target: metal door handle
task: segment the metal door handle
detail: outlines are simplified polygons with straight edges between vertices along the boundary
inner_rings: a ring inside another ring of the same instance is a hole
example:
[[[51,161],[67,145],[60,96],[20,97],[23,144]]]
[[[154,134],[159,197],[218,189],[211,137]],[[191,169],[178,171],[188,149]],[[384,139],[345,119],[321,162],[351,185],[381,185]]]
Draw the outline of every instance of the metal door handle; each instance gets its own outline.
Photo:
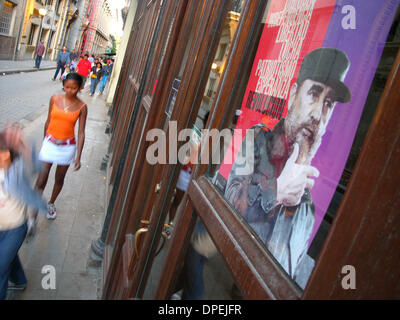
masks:
[[[143,227],[143,228],[138,229],[135,234],[134,245],[135,255],[138,256],[139,251],[138,244],[138,240],[140,235],[148,231],[148,229],[147,227]],[[160,253],[165,246],[166,242],[166,241],[168,238],[168,236],[164,230],[162,233],[163,240],[162,244],[158,250],[157,251],[155,255],[156,256]]]
[[[147,232],[148,230],[147,226],[142,228],[138,229],[135,234],[134,247],[136,257],[137,255],[138,257],[138,239],[141,234]]]

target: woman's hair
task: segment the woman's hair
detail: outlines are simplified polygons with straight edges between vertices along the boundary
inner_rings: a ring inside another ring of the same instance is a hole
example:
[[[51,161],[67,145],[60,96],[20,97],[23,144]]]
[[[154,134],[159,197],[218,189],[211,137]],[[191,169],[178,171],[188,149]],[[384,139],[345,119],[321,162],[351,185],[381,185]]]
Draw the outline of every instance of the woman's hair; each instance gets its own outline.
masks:
[[[13,160],[18,154],[8,146],[5,139],[4,134],[3,132],[0,132],[0,151],[6,151],[6,150],[10,151],[11,163]]]
[[[101,62],[97,62],[96,64],[96,68],[100,63],[100,67],[102,67],[102,66]]]
[[[78,86],[79,84],[79,88],[81,88],[83,83],[83,81],[82,76],[77,73],[73,72],[75,73],[69,73],[63,80],[63,86],[67,80],[71,80],[77,82]]]

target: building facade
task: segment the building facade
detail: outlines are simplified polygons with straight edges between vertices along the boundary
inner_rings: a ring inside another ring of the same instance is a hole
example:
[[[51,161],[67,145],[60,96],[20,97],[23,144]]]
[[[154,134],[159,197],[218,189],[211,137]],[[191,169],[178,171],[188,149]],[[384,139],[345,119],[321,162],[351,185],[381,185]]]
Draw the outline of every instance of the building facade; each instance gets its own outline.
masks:
[[[74,50],[78,51],[81,38],[87,26],[88,22],[86,15],[88,8],[89,0],[77,0],[73,5],[71,12],[75,18],[70,21],[70,26],[68,30],[67,40],[65,44],[69,51]]]
[[[11,1],[5,0],[1,0],[0,3],[0,59],[15,59],[18,54],[18,39],[20,38],[22,30],[22,26],[24,19],[24,14],[27,0],[15,0]]]
[[[114,12],[110,9],[109,0],[90,0],[88,3],[88,7],[85,21],[87,21],[87,23],[82,34],[82,38],[79,47],[79,51],[82,53],[90,53],[94,55],[102,55],[106,53],[107,48],[111,48],[113,39],[112,30],[113,21],[117,18]]]
[[[13,1],[1,0],[0,59],[17,59],[22,60],[33,59],[35,55],[35,49],[39,40],[43,40],[46,48],[44,59],[54,60],[65,45],[70,52],[74,49],[78,52],[88,52],[100,55],[111,49],[116,38],[114,25],[118,19],[122,19],[120,12],[109,5],[109,0],[19,0]]]
[[[46,49],[45,52],[44,59],[54,59],[59,50],[58,46],[62,45],[63,37],[62,37],[67,18],[67,14],[69,7],[69,0],[26,0],[26,5],[24,11],[24,19],[22,23],[20,37],[18,42],[17,59],[21,60],[25,60],[34,58],[35,50],[39,40],[43,40]]]

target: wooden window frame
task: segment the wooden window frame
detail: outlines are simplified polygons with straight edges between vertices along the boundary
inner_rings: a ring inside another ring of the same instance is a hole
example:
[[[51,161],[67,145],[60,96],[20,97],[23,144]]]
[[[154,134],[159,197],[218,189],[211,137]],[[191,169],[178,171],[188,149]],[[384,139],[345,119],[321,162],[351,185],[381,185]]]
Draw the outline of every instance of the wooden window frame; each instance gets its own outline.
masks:
[[[394,273],[384,281],[378,276],[371,280],[371,269],[383,275],[389,270],[396,270],[398,266],[395,258],[388,259],[386,255],[382,256],[381,252],[386,252],[393,257],[398,257],[400,217],[397,213],[399,202],[398,191],[393,187],[394,181],[400,181],[400,172],[397,167],[400,162],[400,123],[396,119],[400,118],[399,105],[400,99],[400,52],[397,57],[382,95],[346,192],[305,289],[301,290],[288,276],[270,254],[261,245],[222,196],[204,175],[207,170],[208,165],[199,165],[195,168],[189,187],[177,216],[176,229],[180,231],[174,233],[166,256],[155,297],[157,299],[168,299],[173,292],[195,222],[196,211],[220,252],[228,268],[234,277],[245,299],[342,299],[396,297],[400,291],[400,282]],[[256,25],[260,20],[257,12],[264,12],[259,2],[248,1],[244,6],[235,39],[231,47],[226,70],[222,76],[206,128],[222,128],[235,110],[231,108],[239,83],[240,66],[251,46],[246,40],[255,34]],[[368,286],[358,290],[345,290],[341,287],[342,267],[349,264],[361,266],[358,272],[369,281]],[[376,247],[366,260],[365,256],[372,245]],[[382,152],[382,137],[386,137],[385,142],[385,152]],[[375,261],[383,261],[382,265],[378,265]]]

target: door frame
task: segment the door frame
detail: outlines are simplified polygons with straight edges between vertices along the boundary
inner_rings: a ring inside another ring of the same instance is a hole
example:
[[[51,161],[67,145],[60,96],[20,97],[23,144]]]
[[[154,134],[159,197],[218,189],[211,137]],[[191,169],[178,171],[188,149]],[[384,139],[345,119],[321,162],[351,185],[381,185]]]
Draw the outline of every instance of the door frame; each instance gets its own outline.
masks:
[[[147,2],[141,1],[137,9],[130,39],[131,46],[125,55],[130,57],[129,67],[124,70],[121,76],[126,79],[124,86],[121,86],[116,98],[119,103],[119,114],[115,120],[115,129],[110,146],[110,154],[114,155],[115,163],[110,163],[110,171],[115,177],[115,182],[111,178],[112,188],[112,193],[108,208],[111,213],[110,224],[106,239],[103,270],[104,278],[104,285],[103,296],[112,295],[111,284],[121,276],[121,267],[117,264],[123,243],[120,239],[125,227],[124,220],[131,202],[128,194],[133,186],[129,178],[133,172],[136,146],[141,137],[142,123],[136,124],[138,112],[143,108],[143,101],[147,106],[148,100],[142,99],[144,89],[149,72],[151,60],[154,54],[149,50],[154,49],[156,36],[154,32],[156,27],[155,22],[159,21],[160,27],[162,19],[156,19],[166,5],[160,7],[161,0]],[[146,63],[142,63],[139,71],[136,65],[139,61],[134,61],[138,56],[137,50],[147,50],[150,54],[142,57]],[[152,16],[144,17],[144,11],[153,3],[156,7],[156,11]],[[151,18],[150,28],[139,28],[138,23],[145,18]],[[145,48],[140,47],[139,39],[153,45]],[[116,237],[115,248],[113,238]],[[141,78],[139,83],[136,78]],[[136,74],[132,77],[134,70]]]

